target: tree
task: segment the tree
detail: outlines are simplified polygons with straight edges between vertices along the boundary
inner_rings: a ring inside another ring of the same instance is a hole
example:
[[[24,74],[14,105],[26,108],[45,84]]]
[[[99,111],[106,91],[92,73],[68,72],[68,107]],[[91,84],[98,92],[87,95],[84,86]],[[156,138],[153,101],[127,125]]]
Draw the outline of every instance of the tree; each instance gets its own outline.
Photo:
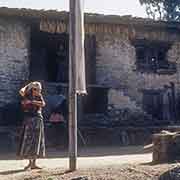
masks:
[[[156,20],[176,21],[180,21],[180,0],[139,0],[141,4],[141,5],[145,5],[147,14],[150,18],[152,18]]]

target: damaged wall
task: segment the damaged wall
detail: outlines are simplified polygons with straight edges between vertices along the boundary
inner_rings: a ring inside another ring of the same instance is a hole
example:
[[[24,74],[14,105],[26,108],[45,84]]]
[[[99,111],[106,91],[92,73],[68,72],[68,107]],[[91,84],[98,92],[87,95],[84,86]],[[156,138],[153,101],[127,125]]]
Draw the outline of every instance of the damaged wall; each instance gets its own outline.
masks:
[[[18,90],[24,81],[28,79],[29,73],[29,55],[30,33],[30,28],[22,22],[18,20],[14,20],[6,18],[0,18],[0,84],[1,82],[0,91],[0,106],[4,106],[6,104],[14,101],[17,100]]]
[[[109,104],[113,104],[117,108],[128,107],[133,110],[142,106],[142,89],[156,89],[163,88],[164,85],[170,82],[175,82],[176,87],[180,88],[180,37],[177,32],[173,30],[169,31],[165,29],[139,29],[132,28],[129,32],[131,33],[124,35],[120,35],[100,34],[96,34],[97,48],[96,76],[96,80],[98,84],[105,85],[112,88],[109,92],[108,100]],[[130,41],[134,39],[141,39],[161,41],[165,43],[170,42],[173,44],[171,48],[168,52],[168,61],[177,63],[177,72],[174,74],[165,74],[147,73],[143,73],[139,72],[136,68],[136,52],[134,47]]]
[[[98,22],[97,24],[93,23],[86,24],[86,33],[95,35],[97,44],[96,55],[96,83],[100,85],[104,85],[111,88],[108,95],[108,101],[109,105],[113,105],[117,108],[121,108],[126,107],[132,109],[140,109],[142,105],[142,89],[158,89],[164,87],[162,86],[171,81],[175,83],[176,87],[180,87],[180,42],[180,36],[177,28],[170,27],[163,25],[157,23],[157,27],[141,23],[135,25],[126,23],[124,24],[108,24]],[[29,76],[29,59],[30,31],[30,27],[19,20],[12,18],[7,20],[2,18],[0,22],[5,31],[0,27],[0,62],[1,60],[0,69],[0,79],[1,83],[0,92],[0,106],[17,99],[17,92],[20,86]],[[143,39],[152,41],[152,40],[172,43],[173,45],[168,53],[168,61],[175,62],[177,63],[177,73],[173,74],[166,74],[161,75],[153,73],[141,73],[136,68],[136,56],[135,47],[132,45],[132,41],[137,39]]]

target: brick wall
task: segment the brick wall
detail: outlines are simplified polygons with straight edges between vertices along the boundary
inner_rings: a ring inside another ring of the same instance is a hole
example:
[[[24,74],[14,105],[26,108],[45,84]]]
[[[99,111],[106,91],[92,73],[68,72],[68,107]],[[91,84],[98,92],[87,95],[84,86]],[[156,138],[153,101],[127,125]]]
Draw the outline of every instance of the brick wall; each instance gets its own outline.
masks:
[[[13,101],[17,100],[18,90],[23,82],[28,79],[29,73],[29,51],[30,37],[30,33],[29,27],[22,22],[17,20],[11,20],[3,18],[0,18],[0,107],[3,106],[7,103],[13,102]]]
[[[142,105],[142,96],[141,89],[157,89],[161,88],[166,84],[170,82],[174,82],[179,89],[180,85],[179,83],[180,79],[180,38],[177,33],[173,32],[164,31],[150,30],[143,31],[136,29],[131,31],[133,32],[127,36],[121,35],[110,35],[106,34],[102,35],[98,34],[96,36],[97,45],[96,80],[98,84],[109,86],[113,89],[109,91],[109,104],[113,104],[117,107],[121,108],[122,106],[131,108],[132,109]],[[134,46],[131,43],[130,39],[134,39],[137,38],[144,38],[150,40],[160,40],[165,42],[174,42],[171,48],[168,52],[168,61],[175,62],[177,63],[177,73],[170,75],[161,75],[150,73],[141,73],[136,70],[136,64],[135,66],[136,58],[136,54]]]

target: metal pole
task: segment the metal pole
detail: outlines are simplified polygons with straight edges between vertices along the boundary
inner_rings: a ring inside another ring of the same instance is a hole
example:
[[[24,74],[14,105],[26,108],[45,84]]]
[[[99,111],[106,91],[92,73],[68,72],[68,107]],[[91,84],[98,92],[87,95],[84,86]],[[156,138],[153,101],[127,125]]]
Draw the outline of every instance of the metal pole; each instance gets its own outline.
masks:
[[[76,71],[75,52],[75,8],[75,1],[77,0],[70,0],[70,6],[69,25],[69,170],[71,171],[75,171],[77,168],[77,96],[75,87],[76,77]]]

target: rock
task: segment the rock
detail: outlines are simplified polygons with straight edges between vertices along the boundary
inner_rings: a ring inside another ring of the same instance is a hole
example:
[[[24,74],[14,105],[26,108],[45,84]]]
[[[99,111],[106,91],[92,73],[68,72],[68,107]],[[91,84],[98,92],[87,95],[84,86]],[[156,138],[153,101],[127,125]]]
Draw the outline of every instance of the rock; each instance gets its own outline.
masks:
[[[88,177],[79,177],[71,179],[72,180],[88,180]]]
[[[179,166],[166,172],[159,177],[159,180],[180,180],[180,167]]]

